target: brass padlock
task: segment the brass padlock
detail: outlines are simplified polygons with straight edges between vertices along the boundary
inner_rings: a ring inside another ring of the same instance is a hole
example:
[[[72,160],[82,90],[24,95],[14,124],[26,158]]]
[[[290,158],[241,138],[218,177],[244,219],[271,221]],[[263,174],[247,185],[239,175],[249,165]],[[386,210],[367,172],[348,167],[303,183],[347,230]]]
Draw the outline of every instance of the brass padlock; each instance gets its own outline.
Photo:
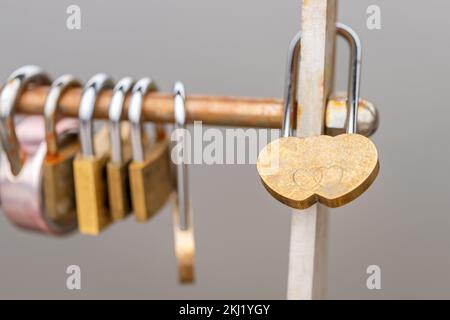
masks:
[[[73,172],[73,161],[79,150],[78,133],[78,125],[76,120],[68,119],[58,122],[58,109],[60,97],[67,89],[75,87],[80,87],[81,83],[71,75],[64,75],[53,82],[47,97],[44,109],[45,131],[45,137],[47,149],[43,164],[43,191],[45,212],[48,218],[54,223],[72,228],[76,227],[76,205]],[[56,129],[57,125],[64,125],[64,122],[70,122],[74,125],[68,127],[58,137]]]
[[[109,203],[111,216],[114,221],[124,219],[130,213],[131,207],[129,180],[129,174],[128,167],[131,161],[130,128],[129,123],[121,121],[125,99],[126,95],[130,92],[134,82],[129,76],[120,80],[114,88],[112,97],[109,108],[109,130],[111,145],[111,158],[107,165],[107,176]]]
[[[151,79],[147,78],[143,78],[136,83],[133,90],[128,112],[128,117],[131,124],[131,136],[133,160],[129,167],[131,195],[133,209],[137,221],[141,222],[145,222],[159,211],[164,206],[168,199],[172,190],[171,183],[169,149],[169,142],[163,128],[159,126],[156,127],[156,137],[153,143],[143,134],[142,123],[142,115],[143,101],[146,94],[157,89]]]
[[[80,128],[81,154],[78,154],[74,162],[74,170],[76,197],[77,211],[79,230],[81,234],[97,235],[107,226],[111,223],[111,218],[109,209],[106,176],[106,166],[110,156],[109,149],[109,141],[107,128],[103,128],[95,137],[95,147],[93,136],[93,114],[97,96],[102,89],[108,88],[112,89],[114,85],[112,80],[106,74],[97,74],[89,80],[84,89],[80,104],[79,113]]]
[[[317,202],[324,204],[330,207],[339,207],[353,200],[363,193],[372,183],[375,179],[379,170],[378,154],[375,145],[367,138],[357,133],[357,117],[360,85],[361,59],[361,45],[358,37],[352,29],[342,24],[338,24],[338,33],[344,37],[350,44],[351,50],[351,63],[349,75],[347,125],[347,133],[332,137],[324,135],[302,138],[292,136],[293,126],[296,117],[295,113],[293,92],[297,82],[296,67],[301,39],[300,34],[296,35],[291,44],[288,62],[288,72],[285,95],[285,113],[282,132],[283,137],[272,142],[263,149],[258,157],[257,168],[264,185],[271,195],[286,205],[299,209],[305,209]]]

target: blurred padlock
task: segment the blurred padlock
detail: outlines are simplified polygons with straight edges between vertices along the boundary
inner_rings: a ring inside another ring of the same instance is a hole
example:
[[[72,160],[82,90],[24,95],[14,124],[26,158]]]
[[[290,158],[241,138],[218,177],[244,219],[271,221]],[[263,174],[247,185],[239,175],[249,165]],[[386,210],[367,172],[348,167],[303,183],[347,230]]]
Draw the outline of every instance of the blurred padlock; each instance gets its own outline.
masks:
[[[178,265],[179,282],[183,283],[190,283],[194,282],[195,274],[195,248],[193,218],[193,214],[190,202],[188,175],[188,170],[185,156],[187,156],[184,147],[181,152],[174,153],[174,160],[173,171],[175,179],[175,191],[172,198],[173,208],[173,225],[174,235],[175,253]],[[185,98],[185,90],[184,85],[180,82],[176,82],[174,86],[174,116],[175,120],[174,133],[177,143],[186,143],[186,121]]]
[[[102,89],[108,88],[112,89],[114,85],[112,80],[106,74],[97,74],[89,80],[84,89],[79,110],[81,153],[76,158],[74,162],[74,172],[76,196],[77,211],[79,230],[81,234],[98,235],[111,221],[107,193],[106,170],[106,166],[110,156],[108,133],[107,128],[103,128],[95,137],[96,142],[94,147],[93,128],[93,116],[97,96]]]
[[[129,76],[120,80],[114,88],[112,97],[109,108],[109,130],[111,145],[111,158],[107,165],[107,175],[109,203],[111,215],[113,220],[120,220],[126,217],[130,211],[131,207],[128,166],[131,161],[130,130],[129,123],[121,121],[124,103],[126,95],[130,92],[134,82]]]
[[[129,108],[128,117],[132,127],[131,131],[133,160],[129,167],[130,178],[131,196],[134,213],[137,221],[142,222],[146,221],[158,212],[166,204],[171,192],[171,181],[169,151],[169,142],[163,128],[157,125],[155,142],[151,142],[150,139],[146,139],[142,127],[142,107],[144,98],[147,93],[157,90],[151,78],[143,78],[137,82],[134,86]]]
[[[14,109],[21,94],[29,85],[49,85],[51,81],[47,75],[37,66],[25,66],[17,70],[11,75],[2,91],[0,101],[0,131],[1,143],[3,148],[1,157],[2,163],[0,170],[0,196],[3,212],[16,226],[49,234],[63,234],[75,228],[75,219],[53,220],[47,213],[43,193],[43,166],[47,152],[47,145],[44,141],[44,122],[41,116],[28,116],[18,125],[16,134],[14,119]],[[60,134],[64,132],[72,131],[75,122],[69,121],[60,121],[56,131]],[[17,136],[25,141],[20,145]]]
[[[66,119],[62,122],[58,122],[58,108],[60,97],[67,89],[75,87],[80,87],[81,83],[71,75],[64,75],[53,82],[47,97],[44,110],[45,128],[45,138],[47,146],[47,151],[43,165],[43,191],[45,208],[47,215],[51,220],[61,224],[71,224],[76,226],[76,208],[75,193],[73,173],[73,161],[79,150],[78,133],[78,121],[74,119]],[[56,134],[56,126],[65,122],[70,125],[61,135]]]

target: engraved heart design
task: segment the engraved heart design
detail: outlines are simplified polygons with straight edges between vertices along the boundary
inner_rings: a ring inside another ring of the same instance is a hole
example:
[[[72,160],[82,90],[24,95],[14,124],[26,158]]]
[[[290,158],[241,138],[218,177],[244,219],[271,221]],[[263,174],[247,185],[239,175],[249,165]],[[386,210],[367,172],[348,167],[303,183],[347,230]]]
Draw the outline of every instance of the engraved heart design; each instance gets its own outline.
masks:
[[[277,199],[288,206],[299,209],[306,209],[318,201],[330,207],[339,207],[355,199],[367,189],[375,179],[379,170],[378,154],[375,145],[367,138],[358,134],[344,134],[334,137],[324,135],[305,138],[289,137],[277,139],[266,146],[261,152],[258,158],[257,167],[259,174],[266,189]]]
[[[344,169],[336,165],[329,167],[305,168],[301,168],[296,171],[293,176],[294,182],[301,188],[305,190],[317,190],[321,187],[326,188],[330,188],[334,187],[341,182],[343,175]]]

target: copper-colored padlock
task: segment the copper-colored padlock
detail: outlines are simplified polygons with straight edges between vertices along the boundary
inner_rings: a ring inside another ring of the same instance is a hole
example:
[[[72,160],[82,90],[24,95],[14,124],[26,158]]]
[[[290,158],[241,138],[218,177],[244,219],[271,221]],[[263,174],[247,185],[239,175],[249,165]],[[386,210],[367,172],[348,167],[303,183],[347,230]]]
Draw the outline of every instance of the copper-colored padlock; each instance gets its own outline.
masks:
[[[65,131],[62,135],[58,135],[56,131],[56,127],[58,123],[58,106],[61,95],[68,89],[74,87],[80,87],[81,83],[71,75],[64,75],[53,82],[47,97],[44,110],[45,128],[45,138],[47,146],[47,151],[43,165],[43,186],[44,204],[47,215],[52,221],[61,224],[69,224],[76,228],[76,210],[75,191],[73,173],[73,161],[79,150],[78,131],[78,122],[74,119],[65,119],[64,121],[72,121],[72,131]]]
[[[109,108],[109,129],[111,145],[111,158],[107,165],[107,176],[109,203],[112,220],[119,220],[123,219],[130,213],[131,205],[128,167],[131,161],[130,125],[126,122],[121,121],[124,103],[126,95],[130,92],[134,82],[129,76],[120,80],[114,88],[112,97]]]
[[[272,196],[289,206],[299,209],[306,209],[318,201],[330,207],[339,207],[353,200],[363,193],[375,179],[379,170],[378,155],[375,145],[367,138],[357,133],[357,117],[359,97],[361,53],[361,46],[358,37],[354,31],[345,25],[338,24],[338,33],[344,37],[351,45],[351,63],[349,76],[347,124],[347,133],[332,137],[324,135],[305,138],[293,137],[292,133],[295,116],[292,92],[296,85],[295,67],[296,53],[300,46],[301,36],[297,34],[290,46],[290,53],[288,61],[288,74],[285,94],[285,114],[282,132],[284,136],[268,144],[260,153],[257,164],[257,168],[264,185]]]
[[[48,213],[48,206],[43,196],[45,188],[45,183],[42,178],[47,150],[47,145],[44,139],[44,122],[41,116],[27,116],[17,127],[17,136],[14,118],[14,110],[21,93],[29,86],[36,85],[50,84],[50,78],[41,68],[29,65],[18,69],[10,76],[2,91],[0,101],[0,134],[2,147],[0,173],[0,196],[3,212],[16,226],[52,235],[59,235],[71,231],[75,226],[73,215],[69,211],[65,212],[67,219],[53,219]],[[76,123],[64,120],[59,122],[57,130],[58,134],[72,132],[76,127]]]
[[[159,211],[164,206],[168,199],[172,189],[171,184],[169,150],[169,142],[162,127],[157,126],[156,131],[156,137],[154,143],[149,139],[145,139],[142,127],[142,106],[145,95],[150,92],[156,90],[156,87],[151,79],[147,78],[143,78],[137,82],[133,89],[132,95],[129,108],[128,117],[131,124],[131,136],[133,160],[129,167],[131,195],[133,209],[137,221],[141,222],[145,222]]]
[[[107,226],[111,223],[111,217],[109,208],[106,176],[107,178],[106,166],[110,156],[109,147],[108,130],[104,127],[95,137],[95,144],[93,136],[93,116],[96,99],[99,92],[105,88],[113,88],[113,82],[106,74],[97,74],[89,80],[84,89],[79,111],[81,150],[81,154],[78,154],[73,163],[75,183],[78,223],[80,234],[97,235]]]

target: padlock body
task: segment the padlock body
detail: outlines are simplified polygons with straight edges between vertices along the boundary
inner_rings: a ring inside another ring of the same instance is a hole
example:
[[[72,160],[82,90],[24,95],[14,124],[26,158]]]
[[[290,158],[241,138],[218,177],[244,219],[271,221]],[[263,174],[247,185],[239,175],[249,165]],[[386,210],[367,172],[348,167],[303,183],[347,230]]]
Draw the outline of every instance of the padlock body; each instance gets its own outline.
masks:
[[[78,155],[75,159],[73,164],[76,196],[77,214],[79,229],[80,233],[90,235],[98,235],[104,228],[110,224],[111,220],[108,203],[108,196],[106,181],[106,166],[109,159],[109,155],[105,155],[98,157],[85,157]]]
[[[110,162],[107,165],[107,176],[108,190],[109,204],[111,216],[114,221],[123,219],[130,213],[131,209],[130,189],[129,182],[129,172],[128,168],[130,161],[118,164]]]
[[[156,214],[166,203],[170,195],[172,188],[172,182],[170,172],[170,167],[169,144],[167,140],[163,140],[157,142],[148,148],[144,162],[131,162],[129,167],[131,194],[132,204],[135,217],[138,222],[144,222]]]
[[[73,162],[79,149],[79,144],[76,140],[61,149],[57,155],[47,155],[44,160],[43,167],[43,190],[45,211],[48,218],[56,224],[65,225],[76,223],[76,207],[75,190],[73,170]]]

